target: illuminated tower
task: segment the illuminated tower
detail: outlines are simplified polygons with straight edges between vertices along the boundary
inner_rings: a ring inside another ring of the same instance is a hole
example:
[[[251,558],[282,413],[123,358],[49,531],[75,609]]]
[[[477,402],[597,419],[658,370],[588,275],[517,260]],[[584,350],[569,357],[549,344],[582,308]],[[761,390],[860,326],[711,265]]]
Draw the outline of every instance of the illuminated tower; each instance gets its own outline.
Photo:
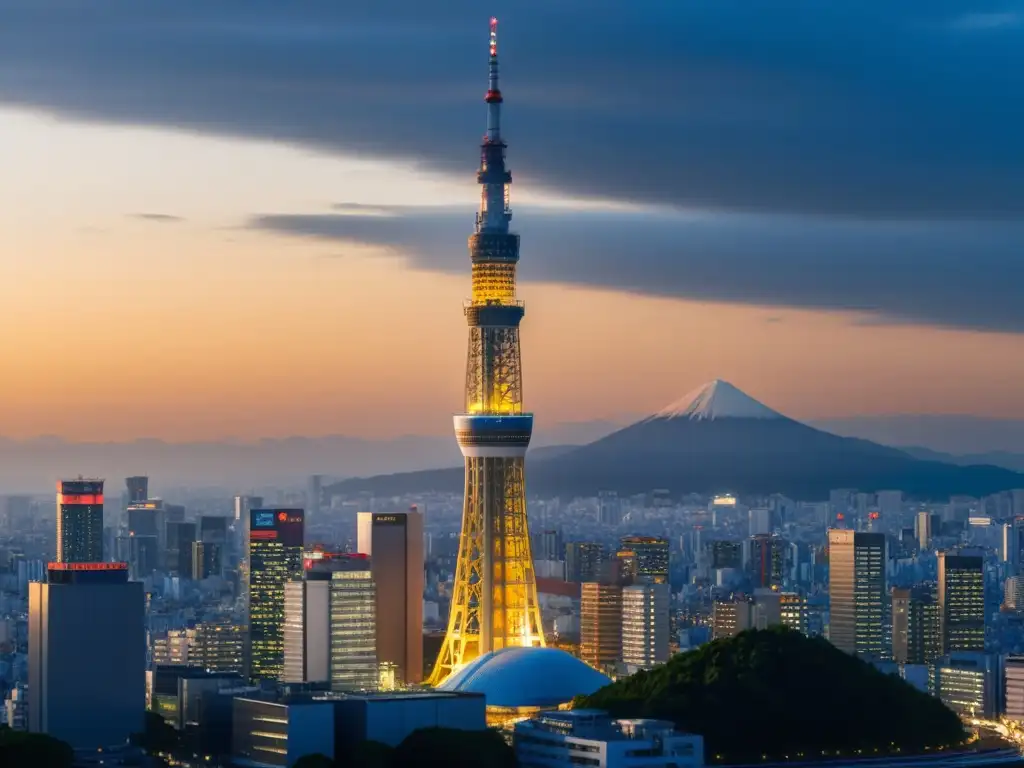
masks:
[[[523,413],[519,329],[525,306],[515,295],[515,278],[520,236],[509,232],[511,175],[505,166],[505,144],[500,133],[501,94],[498,86],[497,19],[490,20],[488,118],[477,179],[482,188],[481,204],[469,245],[472,268],[472,298],[465,306],[469,335],[466,374],[466,413],[454,417],[456,435],[465,460],[465,488],[461,538],[447,633],[429,682],[438,684],[456,668],[485,653],[511,646],[544,646],[527,520],[523,463],[532,432],[533,415]]]

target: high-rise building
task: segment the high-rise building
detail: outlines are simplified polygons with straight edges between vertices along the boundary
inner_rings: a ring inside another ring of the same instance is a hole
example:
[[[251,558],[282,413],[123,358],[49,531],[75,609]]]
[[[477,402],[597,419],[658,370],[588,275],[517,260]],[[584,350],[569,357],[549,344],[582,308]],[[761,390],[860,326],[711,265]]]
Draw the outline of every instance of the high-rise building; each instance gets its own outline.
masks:
[[[669,617],[669,589],[667,584],[643,582],[624,587],[622,591],[622,661],[630,668],[649,669],[658,664],[668,661],[670,640]]]
[[[1005,659],[1005,716],[1010,719],[1020,724],[1024,724],[1024,656],[1010,656]]]
[[[519,258],[519,236],[509,232],[511,213],[509,202],[511,175],[505,164],[506,145],[500,133],[501,94],[498,81],[497,22],[492,19],[489,54],[488,118],[477,179],[483,190],[475,231],[468,241],[472,265],[472,297],[464,309],[469,329],[464,413],[455,417],[455,432],[466,463],[463,523],[447,632],[429,682],[439,683],[455,669],[490,651],[517,646],[544,646],[545,640],[537,592],[526,507],[524,459],[532,435],[533,415],[523,412],[519,331],[525,305],[516,297],[516,268]]]
[[[602,544],[594,542],[568,542],[565,548],[566,572],[566,580],[577,583],[596,582],[601,579],[605,550]]]
[[[809,628],[809,608],[806,598],[799,594],[791,592],[781,592],[775,589],[765,588],[754,589],[753,618],[753,626],[758,629],[765,629],[772,626],[784,626],[807,635]]]
[[[885,535],[878,533],[861,533],[848,530],[830,529],[828,533],[829,545],[829,640],[841,650],[864,657],[882,659],[886,653],[883,623],[883,615],[886,591]]]
[[[938,559],[938,596],[939,614],[944,655],[959,652],[982,652],[985,648],[984,560],[980,555],[959,554],[950,552],[940,552]]]
[[[716,569],[741,569],[743,565],[743,542],[737,541],[718,540],[710,542],[711,558],[711,568]]]
[[[61,480],[57,482],[56,563],[83,563],[103,561],[103,525],[104,483],[103,479]]]
[[[142,730],[146,703],[145,696],[146,641],[143,584],[129,581],[125,563],[88,563],[67,562],[49,564],[48,581],[29,584],[29,730],[61,739],[77,749],[93,749],[124,744],[129,736]]]
[[[379,662],[393,665],[398,679],[410,684],[422,681],[423,657],[423,604],[424,582],[423,520],[421,512],[413,509],[406,513],[382,513],[360,512],[357,519],[357,548],[360,553],[370,555],[374,582],[376,586],[376,652]]]
[[[224,545],[210,542],[196,541],[191,544],[191,578],[197,581],[213,577],[219,577],[223,575],[224,563]]]
[[[662,537],[628,536],[621,539],[621,549],[634,552],[636,557],[636,576],[639,580],[652,583],[668,583],[670,567],[669,548],[669,541]]]
[[[1012,576],[1007,578],[1004,587],[1004,594],[1003,607],[1012,611],[1024,611],[1024,576]]]
[[[601,525],[612,526],[617,526],[621,524],[622,520],[622,503],[615,491],[600,491],[598,497],[598,521]]]
[[[244,675],[245,671],[246,636],[247,632],[245,627],[225,622],[205,622],[196,625],[194,629],[188,630],[189,642],[189,663],[212,672]]]
[[[235,530],[234,553],[239,558],[239,580],[242,586],[242,595],[243,601],[248,602],[248,595],[245,590],[248,583],[248,563],[249,526],[252,510],[263,508],[263,497],[240,495],[234,497],[233,503],[234,509],[234,524]]]
[[[603,669],[620,661],[622,657],[622,587],[618,585],[608,585],[595,582],[586,582],[581,585],[580,635],[580,659],[598,669]]]
[[[755,588],[779,587],[783,582],[784,578],[787,544],[783,539],[767,534],[758,534],[748,539],[749,555],[748,563],[751,579]]]
[[[199,518],[199,523],[198,540],[204,542],[216,544],[225,544],[227,541],[228,517],[218,516],[204,515]]]
[[[191,579],[193,575],[193,546],[197,540],[195,523],[187,522],[167,522],[166,529],[165,567],[168,575]]]
[[[289,582],[285,587],[285,629],[284,682],[327,683],[336,691],[371,690],[377,687],[379,671],[376,649],[376,597],[369,559],[364,555],[344,555],[317,551],[315,560],[307,558],[303,580]]]
[[[932,529],[932,514],[928,511],[919,511],[915,519],[915,526],[918,543],[919,548],[923,551],[929,548],[934,533]]]
[[[533,552],[537,560],[548,561],[559,561],[563,559],[565,551],[565,545],[561,530],[543,530],[533,535]]]
[[[322,507],[322,475],[316,474],[309,476],[307,486],[307,497],[306,508],[307,516],[311,516],[315,521],[318,517]]]
[[[148,476],[133,476],[125,478],[128,505],[136,504],[145,502],[149,497],[149,480]]]
[[[770,535],[773,529],[772,514],[771,509],[765,508],[753,508],[748,511],[749,529],[749,536]]]
[[[930,664],[942,655],[939,615],[935,585],[921,584],[911,588],[893,588],[891,594],[893,661],[904,664]]]
[[[250,566],[247,574],[249,619],[249,677],[253,680],[278,680],[282,672],[284,657],[284,595],[285,583],[302,577],[304,532],[304,515],[302,509],[252,509],[250,513],[248,544]]]

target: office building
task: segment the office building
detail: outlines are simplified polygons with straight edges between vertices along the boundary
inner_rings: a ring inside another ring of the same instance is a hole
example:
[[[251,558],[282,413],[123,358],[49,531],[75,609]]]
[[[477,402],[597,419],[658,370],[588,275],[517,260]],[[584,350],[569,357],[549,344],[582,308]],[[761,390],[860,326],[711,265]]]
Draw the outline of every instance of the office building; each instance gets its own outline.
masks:
[[[322,506],[323,497],[322,485],[323,475],[315,474],[308,477],[307,489],[306,514],[315,520],[319,516]]]
[[[1002,696],[1003,674],[999,657],[978,652],[960,652],[948,655],[935,662],[933,677],[933,693],[948,707],[958,714],[965,717],[996,718],[1002,707]]]
[[[377,624],[376,618],[377,600],[370,562],[366,556],[317,552],[319,557],[305,560],[307,565],[302,579],[285,584],[284,667],[283,682],[326,683],[335,691],[363,691],[376,689],[379,681],[378,655],[376,650]]]
[[[579,710],[542,712],[538,717],[515,723],[512,739],[518,765],[522,768],[576,768],[582,765],[598,768],[702,768],[704,764],[702,736],[675,731],[673,722],[647,719],[615,720],[602,710]]]
[[[231,765],[247,768],[289,768],[303,755],[322,754],[343,766],[359,745],[371,740],[395,748],[413,731],[422,728],[441,728],[482,731],[486,728],[484,696],[436,691],[339,695],[338,694],[244,695],[235,697],[233,704],[233,744]]]
[[[154,499],[128,505],[126,511],[128,526],[128,561],[131,579],[144,579],[164,566],[160,553],[166,552],[166,509],[162,500]]]
[[[129,505],[142,503],[149,499],[149,480],[148,476],[134,476],[125,478],[126,488],[126,498]]]
[[[302,577],[303,557],[304,517],[302,509],[252,509],[250,513],[248,532],[249,568],[246,575],[249,613],[249,677],[253,680],[278,680],[282,672],[284,657],[284,595],[285,583]]]
[[[749,555],[748,560],[748,570],[754,588],[780,587],[784,579],[787,543],[779,537],[764,534],[759,534],[751,537],[747,543]]]
[[[152,664],[157,665],[189,665],[190,638],[188,630],[169,630],[166,635],[152,638]]]
[[[661,537],[628,536],[621,539],[620,551],[630,551],[635,554],[636,562],[635,573],[638,580],[652,583],[667,584],[669,580],[670,565],[669,546],[668,539]]]
[[[195,523],[187,522],[166,522],[166,533],[165,568],[168,575],[191,579],[193,575],[193,546],[197,540]]]
[[[538,561],[545,561],[552,562],[564,559],[565,545],[561,530],[542,530],[532,536],[534,557]]]
[[[228,518],[223,516],[216,516],[204,515],[199,518],[199,528],[197,540],[206,543],[210,543],[223,545],[227,543]]]
[[[613,527],[619,526],[622,522],[622,503],[615,491],[600,491],[598,497],[598,521],[601,525]]]
[[[891,595],[893,660],[902,664],[923,665],[930,664],[942,655],[941,626],[935,584],[921,584],[910,588],[893,588]]]
[[[649,669],[658,664],[666,662],[669,657],[669,594],[668,585],[663,583],[639,583],[622,588],[622,661],[631,669]]]
[[[219,577],[223,575],[224,563],[224,545],[220,544],[200,541],[194,541],[192,545],[191,565],[192,569],[191,578],[195,580],[201,580],[213,577]]]
[[[223,622],[203,622],[188,630],[189,642],[188,660],[190,664],[211,672],[227,673],[241,675],[245,674],[246,633],[246,627]]]
[[[56,563],[86,563],[103,561],[103,525],[104,483],[103,479],[61,480],[57,482]]]
[[[985,620],[984,565],[982,556],[944,552],[940,552],[938,558],[938,599],[943,651],[943,655],[959,652],[983,652],[985,648]]]
[[[808,634],[809,614],[807,600],[800,594],[789,592],[781,592],[767,588],[759,588],[754,591],[752,624],[756,629],[765,629],[772,626],[785,626],[804,634]]]
[[[359,552],[370,556],[373,579],[376,589],[376,652],[379,663],[393,665],[397,679],[411,684],[422,681],[423,659],[423,604],[424,582],[423,520],[421,512],[413,509],[405,513],[381,513],[359,512],[357,519],[357,547]]]
[[[127,565],[120,563],[50,563],[47,582],[29,584],[28,657],[29,729],[64,741],[77,749],[94,749],[124,744],[131,734],[142,731],[145,703],[145,602],[142,583],[128,581]]]
[[[1008,610],[1015,611],[1020,611],[1024,610],[1024,576],[1012,576],[1008,578],[1004,584],[1004,594],[1003,607]]]
[[[861,533],[848,530],[830,529],[828,533],[829,545],[829,640],[843,651],[863,657],[878,659],[884,658],[887,652],[883,626],[883,613],[886,595],[885,536],[879,533]]]
[[[565,548],[566,574],[566,580],[577,583],[596,582],[601,580],[603,566],[605,559],[605,550],[603,545],[595,542],[568,542]]]
[[[1004,662],[1004,683],[1005,705],[1005,716],[1019,724],[1024,726],[1024,656],[1008,656]]]
[[[738,570],[742,568],[744,560],[743,549],[743,542],[737,541],[718,540],[710,542],[711,564],[711,569],[731,569]]]
[[[753,604],[747,599],[743,597],[734,597],[727,600],[716,600],[712,606],[712,639],[720,639],[732,637],[748,629],[754,628]]]
[[[580,659],[595,668],[601,670],[620,661],[622,657],[622,587],[618,585],[608,585],[595,582],[585,582],[581,586],[580,631]]]
[[[767,508],[756,508],[748,510],[748,535],[752,537],[771,534],[773,530],[772,510]]]

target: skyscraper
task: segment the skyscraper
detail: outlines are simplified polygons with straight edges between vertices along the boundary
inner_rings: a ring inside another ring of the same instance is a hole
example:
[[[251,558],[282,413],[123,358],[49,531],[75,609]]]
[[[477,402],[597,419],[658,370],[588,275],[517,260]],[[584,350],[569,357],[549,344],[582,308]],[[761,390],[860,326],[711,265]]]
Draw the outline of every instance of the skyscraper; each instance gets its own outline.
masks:
[[[755,588],[778,587],[783,583],[786,555],[786,542],[781,538],[767,534],[758,534],[751,537],[748,542],[749,552],[749,571]]]
[[[885,535],[877,533],[861,533],[848,530],[830,529],[828,533],[829,543],[829,640],[843,651],[869,658],[882,658],[885,652],[883,624],[883,611],[886,592],[885,551]]]
[[[360,512],[357,519],[357,550],[371,557],[371,567],[376,590],[376,654],[380,662],[394,665],[397,678],[407,683],[419,683],[423,676],[423,604],[424,582],[423,515],[413,509],[405,513],[382,513]]]
[[[306,511],[308,516],[315,520],[320,513],[322,502],[322,475],[315,474],[308,477]]]
[[[628,666],[646,670],[669,659],[669,594],[668,585],[664,583],[639,583],[622,588],[622,662]]]
[[[129,582],[125,563],[64,563],[50,563],[47,581],[29,584],[29,730],[48,734],[79,749],[94,749],[124,744],[130,735],[142,731],[145,708],[145,608],[142,582]]]
[[[668,583],[669,575],[669,543],[667,539],[662,537],[634,536],[626,536],[621,539],[621,549],[634,552],[636,559],[636,576],[639,580],[654,583]]]
[[[622,657],[622,587],[618,585],[607,585],[594,582],[586,582],[581,587],[580,638],[580,659],[598,669],[617,663]]]
[[[57,482],[56,563],[78,563],[101,562],[103,558],[103,527],[104,481],[100,479],[86,479],[80,478],[73,480],[63,480]]]
[[[166,529],[165,569],[170,575],[185,578],[192,578],[193,568],[193,545],[196,541],[196,523],[182,522],[167,522]]]
[[[954,652],[971,651],[983,652],[985,648],[985,618],[984,567],[983,558],[979,555],[971,555],[940,551],[938,558],[938,605],[944,656]]]
[[[891,595],[893,661],[905,664],[930,664],[942,655],[941,630],[935,584],[920,584],[910,588],[893,588]]]
[[[466,463],[463,522],[447,633],[429,682],[437,684],[456,668],[485,653],[512,646],[544,646],[544,641],[527,519],[524,462],[532,433],[533,415],[523,412],[519,333],[525,305],[516,297],[516,268],[519,258],[519,236],[509,232],[511,175],[505,166],[506,145],[500,133],[501,94],[498,81],[497,20],[492,18],[489,45],[489,86],[485,99],[488,106],[487,131],[482,144],[478,182],[483,188],[475,232],[468,241],[472,265],[472,298],[464,308],[469,330],[464,414],[455,417],[455,432]]]
[[[128,504],[135,504],[142,503],[148,500],[149,496],[148,476],[133,476],[125,478]]]
[[[253,680],[277,680],[281,675],[284,657],[283,625],[284,621],[284,589],[287,582],[301,577],[304,528],[304,517],[302,509],[250,509],[248,544],[250,567],[247,573],[249,602],[249,677]]]
[[[594,542],[568,542],[565,549],[566,571],[566,581],[582,583],[600,581],[605,557],[604,545]]]
[[[376,597],[369,559],[364,555],[351,555],[317,552],[317,559],[307,559],[303,579],[285,584],[284,669],[283,682],[329,683],[335,691],[375,689],[378,681],[378,666],[376,650]]]

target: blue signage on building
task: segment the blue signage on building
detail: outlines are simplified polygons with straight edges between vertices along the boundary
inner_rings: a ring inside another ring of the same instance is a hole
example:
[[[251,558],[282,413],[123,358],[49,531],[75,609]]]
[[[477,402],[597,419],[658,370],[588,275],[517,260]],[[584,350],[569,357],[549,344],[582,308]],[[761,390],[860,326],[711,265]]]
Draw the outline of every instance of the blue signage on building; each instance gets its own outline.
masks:
[[[255,528],[273,528],[275,524],[275,517],[273,511],[257,511],[253,513],[251,526]]]

